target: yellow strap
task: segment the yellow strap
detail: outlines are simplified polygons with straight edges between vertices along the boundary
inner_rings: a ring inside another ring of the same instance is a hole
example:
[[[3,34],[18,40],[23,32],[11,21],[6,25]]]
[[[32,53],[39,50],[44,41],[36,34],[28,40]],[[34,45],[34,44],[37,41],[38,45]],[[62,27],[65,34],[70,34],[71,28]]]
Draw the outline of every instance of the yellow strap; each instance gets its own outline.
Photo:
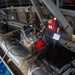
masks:
[[[68,44],[64,45],[66,46],[74,42],[75,42],[75,40],[72,40],[66,43]]]

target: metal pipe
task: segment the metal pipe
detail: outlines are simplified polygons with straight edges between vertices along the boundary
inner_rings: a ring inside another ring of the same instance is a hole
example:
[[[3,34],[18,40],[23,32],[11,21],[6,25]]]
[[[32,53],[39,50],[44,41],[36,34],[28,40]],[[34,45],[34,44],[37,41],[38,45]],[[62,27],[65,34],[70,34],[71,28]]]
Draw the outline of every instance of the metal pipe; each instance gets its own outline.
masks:
[[[59,9],[59,0],[56,0],[56,4]]]

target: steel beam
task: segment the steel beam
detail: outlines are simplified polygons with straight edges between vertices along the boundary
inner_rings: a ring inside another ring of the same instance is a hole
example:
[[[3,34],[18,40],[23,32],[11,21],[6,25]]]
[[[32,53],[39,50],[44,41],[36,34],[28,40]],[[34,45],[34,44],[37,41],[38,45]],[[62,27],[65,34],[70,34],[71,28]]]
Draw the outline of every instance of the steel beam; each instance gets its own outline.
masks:
[[[56,4],[59,9],[59,0],[56,0]]]
[[[60,7],[60,11],[65,15],[66,15],[70,16],[75,17],[75,10],[65,9],[61,9]]]
[[[31,2],[35,11],[37,14],[39,19],[42,24],[43,25],[44,25],[43,22],[42,17],[43,19],[42,11],[41,10],[41,6],[38,0],[31,0]]]

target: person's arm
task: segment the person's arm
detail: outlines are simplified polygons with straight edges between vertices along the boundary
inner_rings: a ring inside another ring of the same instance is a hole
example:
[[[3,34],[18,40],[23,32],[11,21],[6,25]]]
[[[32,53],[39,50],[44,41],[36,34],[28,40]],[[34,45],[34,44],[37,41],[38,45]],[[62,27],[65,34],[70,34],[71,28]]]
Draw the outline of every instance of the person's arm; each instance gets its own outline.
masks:
[[[44,30],[47,26],[47,22],[45,22],[44,25],[40,31],[41,32],[45,31]],[[42,24],[39,25],[42,26]]]
[[[57,30],[57,35],[59,33],[60,29],[60,27],[58,27]]]
[[[6,24],[6,22],[1,20],[0,23]]]
[[[40,32],[43,32],[45,28],[45,27],[44,25],[41,31],[40,29]]]
[[[60,29],[60,27],[58,21],[56,22],[57,30],[57,35],[59,33]]]

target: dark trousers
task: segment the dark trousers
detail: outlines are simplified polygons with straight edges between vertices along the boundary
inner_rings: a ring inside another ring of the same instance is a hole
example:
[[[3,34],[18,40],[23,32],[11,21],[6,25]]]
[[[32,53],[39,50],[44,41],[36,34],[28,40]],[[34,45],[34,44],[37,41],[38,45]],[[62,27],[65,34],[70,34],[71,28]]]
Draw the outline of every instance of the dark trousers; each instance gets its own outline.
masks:
[[[46,39],[49,43],[52,39],[55,32],[56,34],[56,31],[52,31],[46,30],[45,33]]]

